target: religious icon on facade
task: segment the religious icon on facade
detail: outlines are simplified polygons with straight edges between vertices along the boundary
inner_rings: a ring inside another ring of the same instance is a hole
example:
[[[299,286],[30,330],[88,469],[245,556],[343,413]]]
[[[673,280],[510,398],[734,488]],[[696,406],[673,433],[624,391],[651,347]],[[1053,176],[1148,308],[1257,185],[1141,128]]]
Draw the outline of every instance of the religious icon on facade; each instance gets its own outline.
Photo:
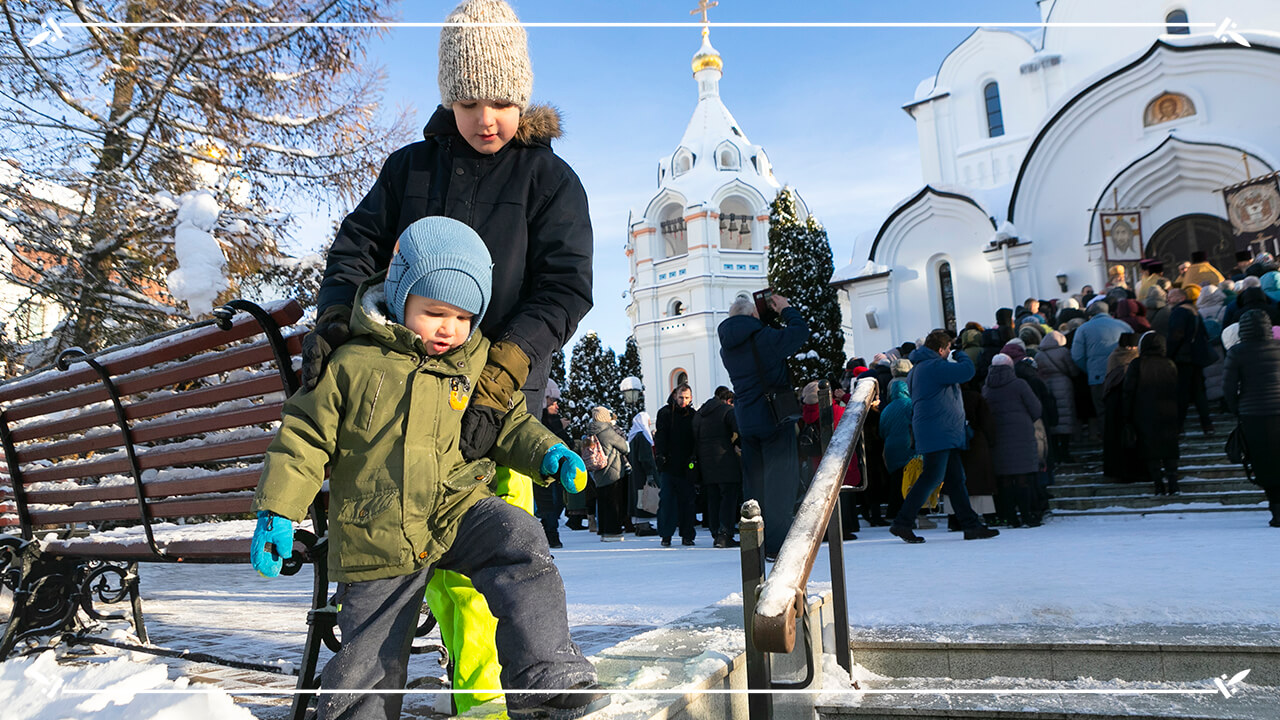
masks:
[[[1100,213],[1105,254],[1108,261],[1136,261],[1142,259],[1143,243],[1140,214],[1136,212],[1114,212],[1112,213]]]
[[[1178,93],[1169,92],[1163,94],[1148,104],[1144,114],[1144,126],[1149,127],[1196,114],[1196,110],[1194,104],[1188,96]]]

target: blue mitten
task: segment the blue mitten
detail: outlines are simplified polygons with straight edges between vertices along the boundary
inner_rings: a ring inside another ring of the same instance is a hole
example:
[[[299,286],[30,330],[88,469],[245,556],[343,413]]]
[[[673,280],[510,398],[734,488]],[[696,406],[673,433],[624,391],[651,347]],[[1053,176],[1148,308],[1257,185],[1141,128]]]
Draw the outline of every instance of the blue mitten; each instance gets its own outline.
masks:
[[[257,526],[251,542],[251,564],[263,577],[277,577],[280,573],[283,559],[291,558],[294,539],[293,523],[288,519],[268,511],[259,511]]]
[[[588,478],[584,462],[579,455],[571,451],[562,443],[558,443],[550,448],[544,456],[540,470],[545,477],[557,476],[565,489],[572,494],[578,493],[585,489]]]

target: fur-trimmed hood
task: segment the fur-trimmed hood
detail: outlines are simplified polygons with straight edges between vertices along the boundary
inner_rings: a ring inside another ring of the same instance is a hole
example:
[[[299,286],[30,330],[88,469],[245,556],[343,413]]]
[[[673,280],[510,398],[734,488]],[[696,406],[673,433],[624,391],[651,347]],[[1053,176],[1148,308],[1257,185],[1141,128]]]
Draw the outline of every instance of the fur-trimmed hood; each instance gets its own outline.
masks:
[[[511,142],[529,146],[540,145],[550,147],[552,141],[563,137],[563,132],[560,113],[555,107],[548,104],[532,105],[521,115],[516,134]],[[452,109],[439,106],[428,122],[423,131],[424,139],[430,139],[435,136],[459,134]]]

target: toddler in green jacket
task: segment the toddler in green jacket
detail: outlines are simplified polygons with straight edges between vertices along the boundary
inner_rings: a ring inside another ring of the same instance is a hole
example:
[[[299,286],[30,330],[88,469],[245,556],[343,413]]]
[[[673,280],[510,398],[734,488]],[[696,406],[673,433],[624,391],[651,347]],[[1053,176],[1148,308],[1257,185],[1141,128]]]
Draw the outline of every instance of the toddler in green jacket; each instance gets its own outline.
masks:
[[[335,350],[328,369],[313,391],[297,393],[286,402],[282,424],[267,452],[254,504],[259,517],[251,548],[251,563],[263,576],[275,577],[293,549],[293,522],[303,519],[330,466],[327,558],[330,575],[337,583],[342,650],[324,666],[318,717],[399,718],[403,695],[342,692],[365,689],[402,689],[425,584],[436,567],[469,575],[499,621],[496,642],[511,717],[568,720],[608,704],[607,695],[577,692],[595,686],[595,670],[569,638],[563,583],[552,562],[542,526],[531,515],[495,497],[490,485],[497,463],[549,481],[556,478],[573,494],[585,487],[584,462],[525,410],[523,394],[516,393],[489,455],[467,462],[459,449],[462,416],[487,358],[489,343],[477,329],[490,301],[492,264],[483,240],[466,224],[444,217],[426,217],[404,230],[388,270],[361,285],[352,315],[352,339]]]

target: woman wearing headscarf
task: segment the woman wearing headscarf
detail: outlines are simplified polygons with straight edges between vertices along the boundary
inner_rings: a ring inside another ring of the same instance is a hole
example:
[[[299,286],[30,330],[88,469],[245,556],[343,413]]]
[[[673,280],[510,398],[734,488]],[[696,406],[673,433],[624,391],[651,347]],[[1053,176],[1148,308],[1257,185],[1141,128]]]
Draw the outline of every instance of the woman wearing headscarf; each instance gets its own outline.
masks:
[[[1179,493],[1177,468],[1179,455],[1178,438],[1178,423],[1179,407],[1177,398],[1178,370],[1174,362],[1165,356],[1165,340],[1157,333],[1152,332],[1142,335],[1139,344],[1139,358],[1128,365],[1123,382],[1123,402],[1125,415],[1134,444],[1131,449],[1142,458],[1148,479],[1152,481],[1157,495],[1175,495]]]
[[[1047,427],[1056,462],[1073,462],[1070,453],[1070,441],[1078,426],[1073,378],[1081,374],[1080,368],[1072,360],[1065,336],[1061,332],[1055,331],[1048,334],[1040,345],[1040,351],[1036,359],[1039,375],[1055,399],[1057,408],[1056,421]]]
[[[1239,323],[1239,341],[1228,350],[1224,371],[1223,393],[1228,409],[1237,415],[1244,438],[1248,459],[1253,468],[1255,480],[1265,491],[1272,517],[1270,523],[1271,527],[1280,527],[1280,342],[1274,338],[1270,319],[1265,311],[1255,309],[1245,312]]]
[[[1225,350],[1221,342],[1222,322],[1226,309],[1226,296],[1216,285],[1205,285],[1196,301],[1196,308],[1204,323],[1209,342],[1216,358],[1213,362],[1204,368],[1203,372],[1207,399],[1212,407],[1218,407],[1222,399],[1223,373],[1225,358]]]
[[[1104,410],[1106,414],[1105,431],[1103,438],[1103,467],[1104,477],[1113,482],[1127,483],[1139,481],[1146,478],[1146,469],[1138,455],[1125,447],[1124,436],[1125,418],[1123,396],[1123,385],[1128,367],[1138,356],[1138,336],[1132,333],[1121,334],[1117,347],[1108,358],[1107,374],[1104,381]]]
[[[597,489],[596,498],[597,531],[601,536],[601,541],[616,541],[622,539],[623,525],[626,520],[626,500],[627,482],[621,482],[629,470],[628,455],[629,445],[615,425],[616,415],[606,406],[596,406],[591,412],[591,418],[586,431],[599,442],[607,461],[605,467],[590,473]]]
[[[992,454],[995,443],[995,425],[990,406],[982,395],[981,384],[974,379],[960,386],[966,421],[972,433],[967,448],[961,450],[961,461],[965,471],[966,487],[969,493],[971,506],[978,514],[994,518],[996,509],[994,500],[997,490]],[[955,531],[962,530],[959,520],[950,507],[949,496],[945,496],[948,512],[948,530]]]
[[[638,497],[640,492],[648,485],[658,486],[657,467],[653,449],[654,445],[651,429],[651,418],[647,412],[641,411],[634,416],[627,438],[629,449],[628,457],[632,467],[631,479],[629,484],[632,497]],[[637,515],[632,519],[637,537],[655,535],[657,531],[648,520],[655,514],[637,509]],[[644,517],[639,516],[643,511]]]
[[[1134,299],[1125,298],[1118,301],[1116,305],[1115,317],[1126,323],[1137,333],[1142,333],[1152,329],[1150,323],[1146,317],[1145,306]]]
[[[990,407],[994,421],[994,442],[993,463],[998,486],[996,501],[997,511],[1010,527],[1035,527],[1041,524],[1040,515],[1034,506],[1032,484],[1040,467],[1040,455],[1038,450],[1034,424],[1041,414],[1041,404],[1029,385],[1015,374],[1013,358],[1001,352],[994,357],[982,393]]]
[[[890,382],[888,400],[881,412],[880,421],[880,432],[884,445],[883,457],[889,476],[888,482],[889,498],[887,517],[895,517],[902,503],[903,497],[901,490],[903,481],[903,470],[915,454],[912,438],[912,402],[906,377],[901,377]]]

